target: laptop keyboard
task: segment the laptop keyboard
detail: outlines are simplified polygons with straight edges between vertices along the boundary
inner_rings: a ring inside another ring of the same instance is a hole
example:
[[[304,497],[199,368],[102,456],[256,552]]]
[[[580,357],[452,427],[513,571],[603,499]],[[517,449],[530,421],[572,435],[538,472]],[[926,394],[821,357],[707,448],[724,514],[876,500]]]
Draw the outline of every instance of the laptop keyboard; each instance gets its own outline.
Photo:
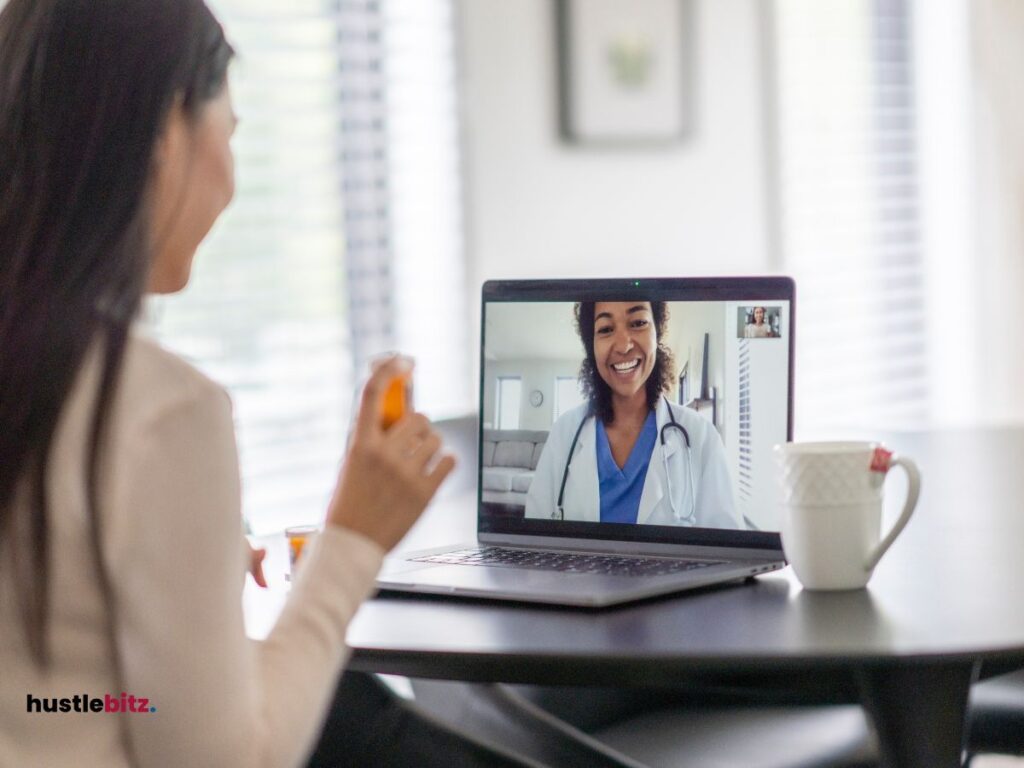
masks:
[[[569,553],[488,546],[414,558],[418,562],[504,567],[572,573],[646,577],[657,576],[695,570],[721,564],[721,561],[671,559],[667,558],[584,553]]]

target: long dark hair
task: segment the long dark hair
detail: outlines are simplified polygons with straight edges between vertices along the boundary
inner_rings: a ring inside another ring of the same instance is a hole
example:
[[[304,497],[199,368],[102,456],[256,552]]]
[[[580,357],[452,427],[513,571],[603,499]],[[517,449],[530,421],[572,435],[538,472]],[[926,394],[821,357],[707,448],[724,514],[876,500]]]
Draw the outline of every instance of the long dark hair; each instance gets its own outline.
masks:
[[[101,375],[85,462],[94,541],[98,541],[97,458],[130,326],[140,307],[153,251],[146,200],[155,147],[174,104],[179,103],[190,118],[223,90],[231,50],[218,23],[202,0],[11,0],[0,13],[0,546],[0,556],[11,558],[19,587],[18,602],[32,656],[42,667],[48,666],[49,550],[48,459],[60,416],[87,351],[95,344],[102,352]]]
[[[576,329],[584,348],[585,357],[581,365],[579,376],[582,392],[588,400],[590,414],[600,418],[603,423],[610,425],[614,420],[611,389],[598,373],[594,350],[594,338],[595,302],[579,302],[574,307]],[[675,374],[675,362],[671,351],[663,342],[669,317],[667,303],[663,301],[650,301],[657,342],[657,353],[653,369],[645,384],[647,404],[650,409],[655,409],[659,398],[671,388]]]

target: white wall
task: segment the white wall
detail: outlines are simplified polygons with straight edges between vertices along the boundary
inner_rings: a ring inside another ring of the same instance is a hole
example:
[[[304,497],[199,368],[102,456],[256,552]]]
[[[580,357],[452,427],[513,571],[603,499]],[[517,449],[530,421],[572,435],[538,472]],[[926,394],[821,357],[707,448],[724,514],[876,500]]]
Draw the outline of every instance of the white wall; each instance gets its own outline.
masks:
[[[1020,72],[1024,66],[1024,6],[1017,0],[973,0],[970,5],[973,18],[974,140],[976,182],[973,199],[978,234],[972,260],[977,276],[978,333],[975,344],[980,360],[980,380],[977,392],[968,395],[968,408],[977,409],[981,421],[1024,421],[1024,399],[1020,394],[1024,370],[1024,357],[1021,353],[1021,308],[1024,295],[1024,106],[1021,102]],[[965,205],[972,199],[965,195]]]
[[[489,305],[486,322],[486,355],[483,420],[485,428],[493,427],[496,393],[496,384],[498,376],[519,376],[522,381],[519,429],[549,430],[553,421],[555,377],[576,377],[583,357],[582,347],[575,329],[572,302],[544,303],[523,303],[494,303]],[[539,407],[530,404],[530,395],[534,390],[542,392],[543,402]]]
[[[724,414],[724,400],[730,394],[725,386],[725,318],[723,314],[726,305],[720,302],[698,302],[694,303],[671,303],[668,333],[668,343],[673,352],[679,370],[689,360],[690,397],[699,397],[703,362],[703,340],[705,332],[709,334],[709,350],[710,362],[708,382],[709,387],[719,387],[719,421],[717,425],[722,430]]]
[[[966,204],[965,191],[972,187],[976,171],[973,146],[971,34],[971,0],[928,0],[926,11],[912,13],[914,65],[918,127],[919,188],[922,255],[926,281],[928,347],[931,421],[938,426],[973,424],[985,406],[979,392],[982,353],[978,341],[981,330],[979,310],[985,303],[976,290],[977,278],[976,221],[971,205]]]
[[[484,279],[500,277],[631,275],[671,275],[760,272],[769,268],[765,148],[759,4],[756,0],[695,0],[693,4],[693,130],[678,145],[624,149],[578,147],[560,142],[557,126],[556,66],[553,0],[459,0],[467,175],[466,200],[471,290]]]
[[[772,3],[758,0],[693,0],[694,123],[691,135],[676,146],[645,149],[596,149],[563,144],[558,135],[553,0],[457,0],[464,122],[468,281],[475,328],[479,284],[484,278],[632,274],[699,274],[773,271],[778,265],[772,246],[775,201],[767,195],[772,139],[763,62],[768,59],[761,24]],[[1017,75],[1024,63],[1024,6],[1017,0],[934,0],[912,12],[919,125],[920,197],[928,314],[931,423],[938,424],[1024,420],[1024,399],[1017,394],[1024,371],[1019,339],[1020,296],[1024,293],[1024,117]]]
[[[575,329],[574,302],[516,302],[508,303],[494,302],[489,305],[486,320],[486,351],[489,359],[543,359],[560,360],[583,356],[583,346]]]

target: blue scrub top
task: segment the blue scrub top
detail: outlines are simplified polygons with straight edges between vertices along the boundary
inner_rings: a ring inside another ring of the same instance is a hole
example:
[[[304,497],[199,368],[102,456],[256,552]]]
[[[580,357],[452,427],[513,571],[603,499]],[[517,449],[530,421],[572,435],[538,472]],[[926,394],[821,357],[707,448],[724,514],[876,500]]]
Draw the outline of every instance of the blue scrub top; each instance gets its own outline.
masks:
[[[618,467],[612,455],[604,425],[600,419],[596,420],[597,439],[596,444],[600,497],[600,522],[636,523],[644,484],[650,460],[657,438],[657,424],[653,410],[648,416],[623,468]]]

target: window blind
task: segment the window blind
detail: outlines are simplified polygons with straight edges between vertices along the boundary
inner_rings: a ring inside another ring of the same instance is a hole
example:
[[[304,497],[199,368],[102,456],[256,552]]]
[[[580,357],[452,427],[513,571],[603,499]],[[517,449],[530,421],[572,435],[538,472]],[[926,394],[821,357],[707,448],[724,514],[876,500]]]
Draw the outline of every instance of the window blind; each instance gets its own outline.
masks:
[[[296,0],[285,5],[268,0],[220,0],[211,4],[240,55],[231,72],[231,84],[240,123],[234,142],[237,164],[236,199],[197,256],[191,286],[181,295],[160,300],[153,316],[156,335],[229,389],[234,402],[243,480],[244,510],[253,532],[262,533],[322,518],[344,444],[351,394],[352,369],[344,301],[342,203],[338,137],[342,116],[337,95],[338,47],[331,9],[314,0]]]
[[[737,501],[744,512],[753,499],[752,434],[752,425],[754,421],[751,404],[751,391],[750,340],[745,338],[738,340],[738,403],[739,407],[738,426],[738,456]]]
[[[340,94],[344,112],[340,135],[345,214],[346,256],[353,358],[358,370],[363,370],[371,355],[395,348],[396,340],[393,297],[395,286],[393,271],[389,177],[388,170],[387,110],[384,35],[384,23],[379,3],[372,0],[340,2],[338,11],[339,71]]]
[[[211,3],[240,54],[230,78],[241,121],[235,140],[238,188],[235,201],[197,256],[192,283],[184,294],[151,302],[148,323],[157,337],[229,388],[235,403],[246,516],[254,533],[321,520],[345,443],[357,383],[369,355],[398,348],[419,356],[416,406],[431,412],[463,410],[469,401],[468,358],[460,229],[453,17],[450,0],[376,2],[372,0],[217,0]]]
[[[458,70],[454,0],[389,0],[382,4],[385,29],[389,202],[392,225],[392,261],[394,273],[394,316],[397,348],[416,358],[416,407],[435,419],[463,415],[474,409],[477,387],[476,372],[471,370],[472,351],[478,342],[478,327],[469,328],[470,315],[463,236]]]
[[[468,304],[462,237],[460,166],[454,14],[452,0],[353,0],[341,3],[339,17],[342,46],[341,77],[345,116],[343,125],[348,291],[352,312],[353,355],[356,371],[365,371],[369,357],[396,349],[417,359],[415,406],[434,418],[464,414],[472,405],[473,380],[469,370]]]
[[[774,29],[781,250],[785,269],[797,279],[799,302],[796,354],[796,423],[798,432],[850,425],[877,425],[891,428],[919,426],[928,418],[924,280],[920,240],[910,9],[908,0],[837,0],[825,4],[809,0],[778,0],[775,5]]]

